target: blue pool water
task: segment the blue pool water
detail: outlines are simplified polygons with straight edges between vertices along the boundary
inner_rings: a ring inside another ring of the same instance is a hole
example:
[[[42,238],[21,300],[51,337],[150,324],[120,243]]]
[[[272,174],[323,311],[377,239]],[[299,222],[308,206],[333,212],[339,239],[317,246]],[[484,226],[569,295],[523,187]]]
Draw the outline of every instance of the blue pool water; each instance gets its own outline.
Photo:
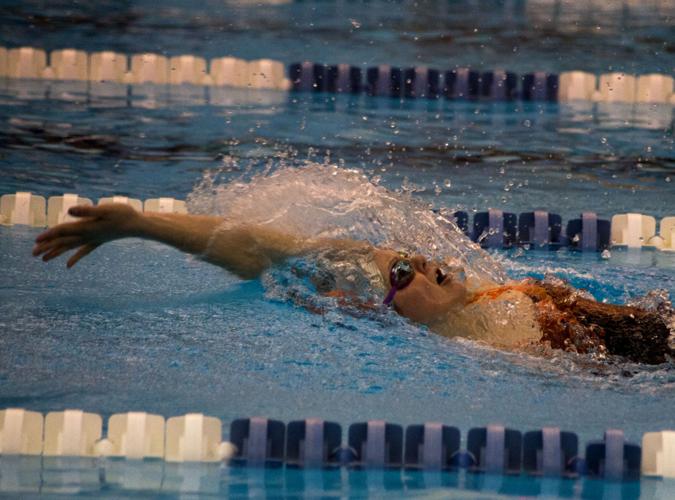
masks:
[[[381,418],[403,424],[431,421],[449,422],[465,432],[471,427],[497,422],[523,430],[555,425],[578,432],[581,442],[599,438],[607,427],[623,428],[629,440],[639,441],[642,433],[672,426],[674,373],[671,365],[649,366],[595,363],[588,359],[559,353],[552,357],[505,353],[467,341],[445,339],[416,326],[397,323],[393,326],[331,310],[323,315],[267,298],[260,281],[242,282],[205,263],[199,262],[158,244],[133,240],[111,243],[68,272],[60,262],[44,265],[28,256],[37,229],[0,228],[1,289],[0,294],[0,406],[23,407],[44,412],[77,407],[105,415],[137,409],[168,416],[197,411],[220,418],[226,423],[244,415],[265,415],[287,421],[313,416],[348,424],[357,420]],[[541,490],[568,496],[594,497],[592,492],[621,486],[589,481],[548,484],[524,479],[477,479],[466,475],[421,477],[415,474],[385,473],[369,477],[328,473],[308,479],[296,472],[245,472],[209,467],[186,470],[154,463],[136,467],[126,481],[148,473],[144,488],[155,488],[152,477],[165,478],[161,490],[227,494],[249,490],[288,495],[299,489],[309,496],[319,487],[329,495],[376,493],[383,480],[393,490],[412,492],[421,487],[455,486],[465,493],[478,489],[494,493],[529,495]],[[615,251],[609,260],[563,251],[556,253],[515,251],[496,255],[513,277],[553,273],[593,292],[599,299],[626,301],[660,286],[673,294],[673,256],[664,253]],[[128,494],[138,488],[114,475],[115,463],[64,462],[49,466],[53,471],[39,482],[42,492],[99,491]],[[21,471],[44,470],[46,464],[23,464]],[[664,485],[645,480],[642,491]]]
[[[4,406],[24,406],[41,411],[78,407],[105,414],[141,409],[168,416],[196,410],[229,421],[240,416],[258,414],[289,420],[311,415],[346,423],[359,419],[383,418],[402,423],[442,420],[464,429],[497,421],[523,429],[553,424],[579,432],[581,440],[600,436],[606,427],[620,427],[635,441],[644,433],[671,425],[675,403],[672,396],[675,373],[670,366],[585,366],[568,355],[547,359],[498,351],[469,342],[445,339],[412,325],[393,328],[331,310],[323,317],[291,305],[266,299],[260,282],[241,282],[210,266],[155,244],[130,240],[110,244],[68,272],[56,262],[46,266],[28,256],[35,230],[1,229],[3,301],[0,310],[2,319],[0,403]],[[513,260],[514,275],[539,274],[549,269],[579,285],[590,286],[599,296],[619,300],[644,293],[658,284],[673,293],[673,259],[662,261],[669,267],[583,259],[577,255],[528,254]]]
[[[170,464],[159,461],[131,462],[115,460],[105,462],[77,459],[39,459],[30,458],[6,458],[0,461],[0,471],[11,474],[20,469],[21,498],[30,498],[34,482],[42,483],[41,496],[91,496],[112,498],[149,497],[173,498],[177,496],[192,498],[199,497],[256,498],[260,497],[287,498],[335,498],[394,497],[472,499],[547,498],[622,499],[647,498],[669,498],[675,481],[644,478],[639,482],[609,483],[595,479],[569,480],[483,474],[468,474],[460,472],[428,473],[417,471],[391,471],[272,469],[225,467],[215,464]]]
[[[516,212],[537,209],[556,211],[566,219],[578,216],[581,210],[593,210],[603,217],[630,211],[646,212],[658,218],[671,214],[675,192],[673,149],[673,110],[671,106],[578,103],[549,105],[431,101],[399,101],[381,98],[291,94],[224,90],[229,103],[208,105],[201,96],[162,93],[153,110],[143,106],[144,93],[130,99],[108,99],[50,92],[54,84],[6,81],[0,92],[4,192],[29,189],[47,196],[73,191],[95,198],[115,192],[138,198],[173,196],[184,199],[205,171],[218,172],[222,181],[238,177],[247,171],[261,171],[269,160],[276,165],[311,160],[361,168],[371,177],[381,177],[383,185],[398,190],[406,177],[415,196],[439,207],[457,207],[473,211],[496,206]]]
[[[225,421],[260,414],[286,421],[316,416],[343,424],[379,417],[402,424],[441,420],[462,430],[497,422],[525,431],[551,425],[578,432],[581,443],[600,438],[606,428],[622,428],[630,441],[639,441],[642,433],[673,427],[675,376],[673,365],[602,364],[565,354],[544,357],[502,352],[469,341],[444,339],[402,321],[393,326],[331,310],[322,316],[269,297],[260,281],[243,282],[211,266],[154,243],[126,240],[103,247],[68,272],[61,261],[45,265],[29,256],[38,229],[0,227],[0,407],[20,407],[45,412],[77,407],[104,415],[139,410],[170,416],[199,411]],[[187,197],[207,174],[220,184],[307,161],[361,169],[369,179],[440,208],[529,210],[548,209],[569,218],[590,209],[605,217],[631,210],[663,218],[675,208],[675,166],[672,106],[659,105],[430,102],[230,90],[210,94],[187,88],[133,90],[130,96],[102,97],[65,83],[0,81],[0,194],[29,191],[49,197],[72,191],[91,198],[119,194],[143,199],[160,196]],[[673,3],[648,1],[639,6],[576,6],[568,2],[478,1],[415,3],[414,2],[296,2],[259,9],[244,2],[208,2],[195,6],[175,1],[158,10],[152,2],[75,3],[2,2],[0,45],[138,52],[274,58],[287,62],[306,59],[330,62],[456,65],[528,71],[588,70],[672,73]],[[150,488],[159,466],[165,490],[238,495],[377,496],[396,493],[464,497],[539,494],[613,498],[617,495],[663,498],[673,483],[647,480],[624,488],[592,480],[554,484],[525,479],[388,473],[270,471],[147,464],[129,475],[146,472]],[[675,253],[612,251],[610,258],[567,252],[516,252],[494,254],[513,278],[554,274],[608,302],[624,302],[661,288],[675,298]],[[110,465],[73,462],[44,475],[45,492],[107,492],[113,496],[139,492],[116,481]],[[19,464],[28,475],[39,467]],[[0,470],[14,467],[4,458]]]

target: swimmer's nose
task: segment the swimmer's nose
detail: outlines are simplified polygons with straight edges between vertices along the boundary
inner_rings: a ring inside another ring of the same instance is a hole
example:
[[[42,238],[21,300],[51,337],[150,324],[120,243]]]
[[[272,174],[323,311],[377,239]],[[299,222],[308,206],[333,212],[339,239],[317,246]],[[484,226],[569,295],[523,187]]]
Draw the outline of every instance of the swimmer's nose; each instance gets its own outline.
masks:
[[[415,270],[422,273],[426,273],[428,267],[428,263],[427,259],[423,256],[419,255],[414,255],[410,260]]]
[[[430,263],[427,258],[421,255],[416,255],[410,259],[411,262],[415,271],[426,276],[431,281],[440,284],[446,278],[446,274],[438,263]]]

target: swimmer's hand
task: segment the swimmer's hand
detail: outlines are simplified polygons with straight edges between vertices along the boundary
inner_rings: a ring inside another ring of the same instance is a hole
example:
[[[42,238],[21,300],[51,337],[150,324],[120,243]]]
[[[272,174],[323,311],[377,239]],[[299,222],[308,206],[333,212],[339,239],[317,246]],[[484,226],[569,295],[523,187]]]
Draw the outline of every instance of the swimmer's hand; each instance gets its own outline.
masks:
[[[80,219],[74,222],[63,223],[46,230],[36,238],[34,247],[32,252],[33,256],[42,256],[42,260],[46,262],[55,258],[70,250],[78,249],[67,261],[67,268],[71,267],[102,244],[117,239],[136,235],[138,223],[142,215],[127,205],[114,203],[97,206],[77,206],[69,209],[69,214]]]

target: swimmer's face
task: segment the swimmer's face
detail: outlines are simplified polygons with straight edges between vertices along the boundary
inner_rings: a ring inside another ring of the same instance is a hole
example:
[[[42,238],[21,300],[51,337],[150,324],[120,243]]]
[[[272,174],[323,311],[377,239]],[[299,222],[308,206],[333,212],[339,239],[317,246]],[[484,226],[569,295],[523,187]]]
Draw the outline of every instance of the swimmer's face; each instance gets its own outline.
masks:
[[[466,289],[463,283],[458,280],[450,273],[446,274],[440,264],[430,262],[424,257],[420,255],[414,255],[408,259],[415,271],[414,277],[409,284],[395,293],[393,304],[398,313],[414,321],[426,324],[432,323],[451,310],[461,308],[466,302]],[[390,274],[392,267],[401,257],[399,253],[389,250],[376,250],[375,261],[387,287],[391,287]]]

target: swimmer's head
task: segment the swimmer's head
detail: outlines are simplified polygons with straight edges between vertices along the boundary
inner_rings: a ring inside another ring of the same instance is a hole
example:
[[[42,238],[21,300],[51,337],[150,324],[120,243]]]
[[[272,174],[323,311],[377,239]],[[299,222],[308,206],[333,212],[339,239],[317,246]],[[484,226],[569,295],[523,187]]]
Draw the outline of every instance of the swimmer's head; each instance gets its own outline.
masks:
[[[466,300],[466,288],[456,273],[451,272],[439,263],[432,263],[419,254],[409,257],[390,250],[376,250],[375,261],[387,287],[387,294],[384,300],[386,304],[392,303],[398,313],[414,321],[426,324],[432,323],[448,312],[463,306]]]

